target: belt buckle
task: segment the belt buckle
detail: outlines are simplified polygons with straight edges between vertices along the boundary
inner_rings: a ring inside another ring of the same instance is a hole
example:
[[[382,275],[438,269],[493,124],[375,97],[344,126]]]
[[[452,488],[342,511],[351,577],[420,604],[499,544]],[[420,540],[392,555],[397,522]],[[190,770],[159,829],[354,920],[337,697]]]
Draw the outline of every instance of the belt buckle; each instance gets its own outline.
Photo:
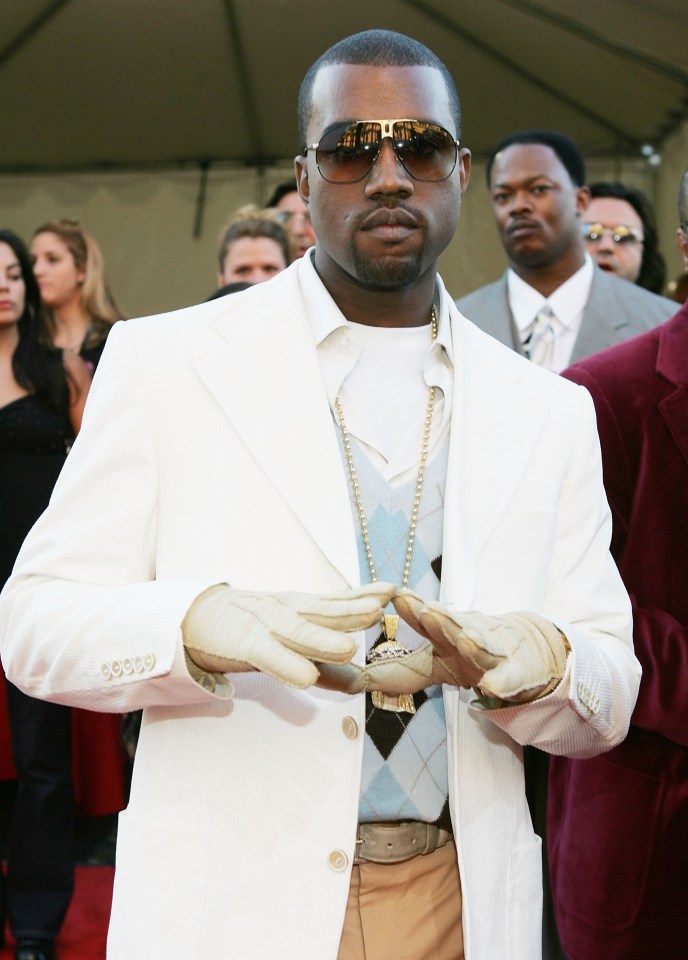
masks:
[[[363,823],[357,826],[356,848],[354,863],[366,862],[391,864],[404,862],[420,855],[430,853],[446,842],[448,835],[433,824],[417,821],[403,821],[399,822]],[[366,844],[371,851],[363,851]]]

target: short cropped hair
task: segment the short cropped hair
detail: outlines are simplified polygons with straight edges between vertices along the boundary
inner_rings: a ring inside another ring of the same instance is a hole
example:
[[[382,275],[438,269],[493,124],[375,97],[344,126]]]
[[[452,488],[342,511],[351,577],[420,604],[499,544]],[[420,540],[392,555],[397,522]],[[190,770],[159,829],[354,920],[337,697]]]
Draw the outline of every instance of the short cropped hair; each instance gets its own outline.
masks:
[[[498,153],[513,145],[529,144],[546,146],[551,148],[567,171],[571,180],[577,188],[585,185],[586,176],[585,163],[582,153],[575,142],[564,134],[555,131],[538,129],[516,131],[503,138],[490,153],[487,163],[486,172],[488,187],[491,187],[491,174],[494,161]]]
[[[284,228],[274,217],[274,211],[261,210],[253,205],[240,208],[221,233],[218,251],[219,268],[222,273],[229,248],[235,241],[245,238],[267,238],[277,243],[283,253],[285,265],[289,265],[291,261],[288,236]]]
[[[403,34],[388,30],[374,29],[361,32],[345,38],[326,50],[310,67],[301,84],[298,101],[298,135],[301,149],[306,148],[307,130],[312,108],[312,91],[317,74],[323,67],[344,64],[383,67],[429,66],[438,70],[444,79],[453,118],[456,125],[456,138],[461,139],[461,106],[454,81],[445,64],[425,45]]]
[[[659,294],[663,291],[666,279],[666,263],[658,248],[659,241],[655,215],[650,199],[640,190],[617,181],[597,182],[589,185],[592,198],[610,198],[625,201],[635,210],[643,224],[644,241],[640,272],[635,282],[638,285],[655,293]]]

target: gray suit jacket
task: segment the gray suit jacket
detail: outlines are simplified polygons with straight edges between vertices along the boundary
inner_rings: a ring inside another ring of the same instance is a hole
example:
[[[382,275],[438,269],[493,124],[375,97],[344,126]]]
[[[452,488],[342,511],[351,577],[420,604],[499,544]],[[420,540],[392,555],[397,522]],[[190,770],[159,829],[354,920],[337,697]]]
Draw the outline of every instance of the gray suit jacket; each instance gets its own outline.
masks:
[[[658,326],[679,310],[680,304],[649,292],[634,284],[596,268],[588,301],[585,308],[580,330],[574,346],[571,363]],[[509,305],[505,273],[498,281],[480,288],[456,301],[459,310],[484,331],[518,352],[523,353]]]

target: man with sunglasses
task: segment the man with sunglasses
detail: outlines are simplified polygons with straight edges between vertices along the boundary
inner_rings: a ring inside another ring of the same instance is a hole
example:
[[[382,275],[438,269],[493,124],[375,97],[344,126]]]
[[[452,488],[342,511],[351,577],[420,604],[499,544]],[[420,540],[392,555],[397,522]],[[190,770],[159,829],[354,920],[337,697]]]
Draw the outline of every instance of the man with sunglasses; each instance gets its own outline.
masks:
[[[634,645],[644,671],[628,739],[607,754],[582,762],[556,757],[552,759],[549,827],[552,882],[562,942],[571,960],[645,960],[650,957],[684,960],[688,938],[688,881],[685,862],[688,839],[688,552],[683,548],[688,539],[688,303],[664,325],[571,366],[563,375],[588,389],[595,403],[602,450],[605,485],[613,516],[612,551],[633,601]],[[680,185],[678,244],[688,270],[688,168]]]
[[[577,145],[565,135],[549,130],[522,130],[506,137],[492,150],[486,167],[494,217],[510,266],[502,278],[457,300],[459,309],[486,332],[553,372],[561,372],[568,364],[658,325],[676,312],[676,304],[598,269],[585,248],[586,233],[589,243],[597,235],[587,211],[591,195],[585,184],[585,164]],[[637,243],[641,234],[626,229],[610,236],[615,246]]]
[[[126,324],[110,338],[81,433],[48,512],[25,546],[0,608],[4,664],[11,679],[32,694],[104,709],[144,709],[129,806],[120,823],[109,960],[195,956],[335,960],[536,960],[540,956],[541,850],[525,805],[521,743],[536,743],[566,755],[590,756],[624,737],[640,677],[630,642],[629,602],[608,551],[609,520],[602,490],[593,409],[585,392],[530,365],[461,318],[437,274],[437,260],[455,231],[470,164],[455,86],[444,64],[426,47],[397,33],[374,30],[342,40],[315,62],[301,85],[296,178],[318,237],[314,250],[271,280],[232,298]]]

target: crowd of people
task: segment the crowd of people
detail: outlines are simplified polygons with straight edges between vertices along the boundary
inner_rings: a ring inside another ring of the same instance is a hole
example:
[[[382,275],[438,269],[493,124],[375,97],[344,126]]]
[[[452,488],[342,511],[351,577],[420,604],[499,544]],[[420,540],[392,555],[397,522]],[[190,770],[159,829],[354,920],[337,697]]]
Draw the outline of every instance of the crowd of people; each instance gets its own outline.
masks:
[[[688,718],[681,693],[688,678],[688,612],[686,608],[688,307],[666,296],[666,268],[652,205],[640,189],[617,182],[587,183],[584,156],[568,135],[538,128],[511,132],[494,147],[486,166],[492,216],[509,264],[504,276],[453,301],[437,273],[437,258],[454,234],[471,168],[454,80],[429,49],[397,33],[374,30],[342,40],[314,63],[300,88],[297,172],[260,207],[244,206],[230,216],[218,241],[217,287],[205,303],[167,316],[123,323],[95,238],[75,220],[51,220],[36,229],[28,245],[8,228],[0,230],[0,580],[0,642],[9,739],[0,773],[18,781],[0,909],[14,938],[16,960],[51,960],[74,887],[74,812],[122,813],[108,955],[113,960],[202,955],[333,959],[492,960],[613,960],[682,959],[687,928],[682,854],[688,840]],[[680,184],[677,241],[688,271],[688,169]]]

